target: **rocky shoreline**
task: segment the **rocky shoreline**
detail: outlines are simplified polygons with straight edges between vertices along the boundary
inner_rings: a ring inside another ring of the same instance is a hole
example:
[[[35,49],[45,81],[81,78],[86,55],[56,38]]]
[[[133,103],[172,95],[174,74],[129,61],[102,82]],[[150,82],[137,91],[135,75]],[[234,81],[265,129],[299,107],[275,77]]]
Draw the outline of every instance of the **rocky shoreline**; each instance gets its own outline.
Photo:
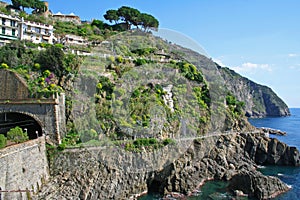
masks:
[[[262,128],[257,128],[257,130],[268,135],[270,134],[272,135],[276,135],[285,136],[287,133],[283,131],[269,128],[265,127],[260,127]]]
[[[158,193],[165,195],[174,193],[188,196],[207,180],[222,180],[230,182],[230,187],[232,191],[240,191],[244,194],[259,199],[266,199],[271,198],[290,189],[287,185],[277,178],[263,175],[261,172],[257,171],[258,165],[282,165],[299,166],[300,158],[299,152],[295,147],[290,147],[276,139],[266,137],[264,133],[249,134],[237,133],[207,137],[202,139],[194,140],[189,148],[180,157],[169,163],[161,163],[161,168],[151,171],[146,170],[133,173],[119,169],[115,166],[102,163],[100,157],[103,156],[99,151],[95,152],[84,150],[68,152],[62,152],[54,158],[52,165],[50,165],[52,180],[42,188],[40,193],[32,199],[121,199],[136,198],[135,194],[144,194],[146,190],[150,193]],[[140,155],[147,160],[149,155]],[[131,159],[127,156],[126,160]],[[154,152],[147,154],[154,154]]]
[[[232,190],[239,190],[248,195],[260,199],[267,199],[289,190],[288,186],[281,182],[278,178],[265,176],[255,169],[260,165],[284,165],[299,166],[299,151],[292,147],[289,147],[276,139],[267,138],[264,134],[236,134],[234,135],[222,136],[215,138],[208,138],[205,142],[201,141],[196,141],[186,154],[172,164],[172,170],[168,172],[164,171],[157,173],[154,179],[154,185],[160,185],[160,188],[151,192],[165,193],[174,192],[174,191],[185,194],[189,194],[197,185],[201,180],[209,179],[231,181]],[[245,180],[250,184],[239,184]],[[215,144],[210,147],[206,144]],[[166,177],[161,175],[167,174]]]

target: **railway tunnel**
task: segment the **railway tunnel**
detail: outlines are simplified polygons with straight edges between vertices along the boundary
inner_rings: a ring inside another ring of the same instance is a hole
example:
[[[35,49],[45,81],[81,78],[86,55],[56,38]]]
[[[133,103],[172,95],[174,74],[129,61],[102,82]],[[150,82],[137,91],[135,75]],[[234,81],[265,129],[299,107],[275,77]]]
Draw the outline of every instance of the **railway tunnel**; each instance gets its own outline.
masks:
[[[40,123],[32,117],[28,115],[22,113],[12,112],[3,112],[5,113],[0,113],[0,134],[5,134],[3,135],[7,136],[7,132],[12,128],[14,128],[18,125],[21,129],[22,127],[23,132],[27,132],[29,139],[35,139],[43,135],[43,133],[42,128]]]

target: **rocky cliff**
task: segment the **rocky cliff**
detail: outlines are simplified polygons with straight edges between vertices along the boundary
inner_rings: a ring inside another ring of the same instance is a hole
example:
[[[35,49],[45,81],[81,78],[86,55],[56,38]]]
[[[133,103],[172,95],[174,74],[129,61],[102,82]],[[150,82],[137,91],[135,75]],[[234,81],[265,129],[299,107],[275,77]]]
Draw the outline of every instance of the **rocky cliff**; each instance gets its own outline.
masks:
[[[209,83],[212,90],[210,91],[215,101],[218,96],[224,96],[228,91],[232,93],[239,101],[245,102],[245,109],[247,117],[263,117],[274,116],[278,117],[283,116],[289,116],[290,114],[289,108],[281,98],[277,96],[275,92],[271,88],[256,83],[242,76],[229,68],[220,66],[212,60],[189,49],[184,48],[180,46],[174,45],[169,45],[168,49],[172,52],[181,52],[178,54],[176,54],[175,58],[183,59],[191,62],[203,71],[206,79]]]
[[[91,118],[89,113],[80,112],[74,118],[76,127],[93,122],[102,123],[99,137],[92,137],[99,143],[105,143],[104,146],[96,146],[85,148],[69,149],[56,153],[50,163],[51,180],[35,198],[40,199],[127,199],[143,192],[152,192],[164,195],[174,192],[189,195],[205,181],[213,179],[231,181],[230,188],[260,199],[267,199],[290,189],[277,178],[265,176],[256,170],[258,164],[299,165],[299,153],[297,149],[288,146],[274,139],[267,138],[264,133],[246,134],[252,127],[244,116],[241,100],[245,102],[247,115],[255,117],[268,116],[281,116],[289,114],[288,108],[270,89],[256,84],[237,75],[232,71],[219,67],[210,59],[189,50],[157,39],[150,34],[133,33],[131,36],[126,34],[110,38],[109,48],[100,47],[84,69],[77,93],[82,96],[96,96],[96,101],[92,98],[92,103],[86,102],[88,108],[94,109],[91,105],[95,104],[97,121]],[[157,148],[137,145],[136,137],[162,140],[167,139],[175,140],[175,144],[170,144]],[[79,102],[80,98],[75,98],[80,105],[74,107],[81,111],[85,104]],[[135,129],[139,124],[143,125],[143,131]],[[127,122],[125,111],[132,114]],[[238,184],[240,180],[246,180],[247,185]],[[87,73],[94,77],[89,81]],[[151,130],[150,134],[144,134],[145,130]],[[171,85],[172,90],[164,90]],[[105,135],[111,140],[103,140]],[[102,64],[101,68],[94,60]],[[115,50],[111,53],[111,45]],[[115,104],[111,104],[111,100],[115,100]],[[124,110],[128,104],[132,106]],[[122,123],[115,123],[118,119]]]
[[[232,70],[228,68],[223,68],[219,66],[220,71],[225,81],[226,87],[236,96],[238,100],[245,102],[245,109],[247,117],[256,117],[279,116],[287,116],[291,114],[286,104],[273,92],[271,88],[256,83],[240,75]]]
[[[246,134],[232,133],[208,137],[193,141],[187,151],[169,163],[167,157],[162,158],[158,163],[159,166],[151,171],[149,167],[151,163],[137,162],[133,155],[127,152],[118,152],[119,157],[110,155],[111,156],[108,162],[103,162],[105,149],[86,149],[68,150],[59,154],[54,157],[51,167],[52,180],[47,185],[43,187],[40,193],[33,198],[38,199],[126,199],[134,196],[134,194],[146,192],[153,192],[167,195],[172,192],[177,192],[186,195],[190,194],[202,184],[205,180],[225,180],[230,182],[230,189],[242,191],[243,193],[258,199],[267,199],[289,190],[288,186],[275,177],[265,176],[256,170],[258,164],[273,164],[299,166],[300,154],[295,148],[289,147],[275,139],[270,139],[259,133],[255,134]],[[154,152],[150,153],[140,153],[141,158],[145,160],[159,156]],[[124,165],[125,161],[135,163],[139,170],[132,165]],[[118,162],[109,162],[113,160],[118,160]]]

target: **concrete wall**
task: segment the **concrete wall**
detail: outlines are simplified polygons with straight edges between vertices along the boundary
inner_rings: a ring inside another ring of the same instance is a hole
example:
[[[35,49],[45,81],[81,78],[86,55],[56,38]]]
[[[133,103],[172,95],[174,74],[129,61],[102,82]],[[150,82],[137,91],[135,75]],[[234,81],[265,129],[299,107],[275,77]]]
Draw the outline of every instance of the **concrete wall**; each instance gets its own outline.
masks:
[[[49,176],[49,172],[46,154],[45,137],[40,137],[39,139],[33,140],[20,144],[11,146],[4,149],[0,150],[0,186],[2,190],[24,190],[28,189],[37,192],[44,182],[48,180]],[[28,198],[26,192],[10,192],[8,193],[1,193],[2,200],[5,199],[17,199],[24,200]]]

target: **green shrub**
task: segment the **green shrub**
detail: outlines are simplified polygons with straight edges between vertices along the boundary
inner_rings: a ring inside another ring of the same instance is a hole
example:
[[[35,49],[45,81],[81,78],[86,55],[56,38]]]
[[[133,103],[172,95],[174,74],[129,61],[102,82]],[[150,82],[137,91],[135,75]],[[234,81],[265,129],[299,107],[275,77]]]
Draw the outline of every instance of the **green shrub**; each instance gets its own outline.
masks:
[[[16,126],[16,127],[9,130],[7,134],[7,139],[17,143],[21,143],[26,141],[30,139],[29,138],[26,132],[23,132],[23,131],[20,127]]]
[[[62,44],[55,44],[55,46],[61,49],[65,48],[64,47],[64,45]],[[47,47],[48,47],[48,46],[47,45]]]
[[[167,139],[164,139],[162,143],[163,143],[164,146],[166,146],[170,144],[175,144],[175,141],[170,138],[165,138]]]
[[[118,56],[116,59],[116,60],[118,63],[122,63],[124,60],[125,59],[121,56]]]
[[[109,56],[108,59],[110,62],[114,63],[115,61],[115,57],[113,56]]]
[[[147,64],[147,60],[140,58],[136,59],[134,62],[137,66],[141,66],[142,65]]]
[[[40,70],[41,67],[39,63],[35,63],[34,66],[35,71],[36,70]]]
[[[65,143],[61,143],[63,144],[60,144],[57,148],[58,151],[62,151],[65,150],[65,149],[67,145]]]
[[[50,77],[48,76],[52,73],[48,70],[45,70],[43,73],[44,78],[45,77]]]
[[[6,69],[10,68],[9,67],[6,63],[2,63],[1,66],[1,68]]]
[[[156,138],[150,138],[149,140],[149,144],[152,145],[157,144],[158,143]]]
[[[2,134],[0,134],[0,148],[4,148],[5,147],[7,142],[7,138]]]

